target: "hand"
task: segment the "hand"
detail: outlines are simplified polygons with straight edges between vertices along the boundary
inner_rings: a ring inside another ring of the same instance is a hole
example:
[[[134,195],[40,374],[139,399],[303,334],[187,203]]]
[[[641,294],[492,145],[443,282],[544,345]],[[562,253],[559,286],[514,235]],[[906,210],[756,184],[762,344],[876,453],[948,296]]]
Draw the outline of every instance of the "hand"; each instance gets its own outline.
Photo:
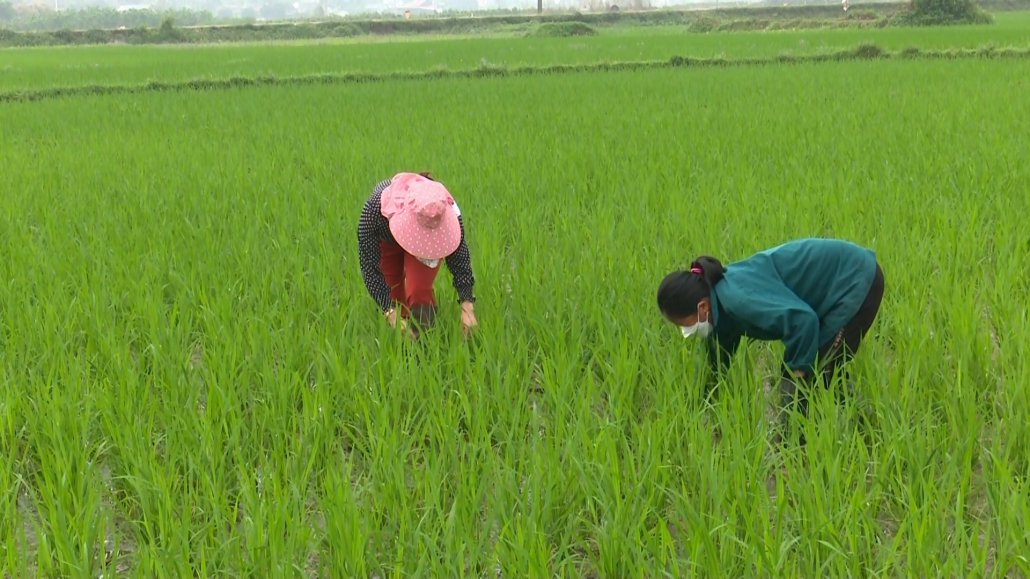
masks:
[[[468,337],[472,327],[479,326],[474,314],[474,305],[470,302],[463,302],[461,305],[461,319],[463,334]]]
[[[806,375],[805,371],[801,370],[793,370],[792,375],[798,378],[802,378]]]
[[[384,315],[391,327],[396,328],[399,321],[400,328],[408,338],[416,339],[417,337],[413,329],[408,327],[407,321],[402,318],[398,320],[397,312],[395,308],[390,308]]]

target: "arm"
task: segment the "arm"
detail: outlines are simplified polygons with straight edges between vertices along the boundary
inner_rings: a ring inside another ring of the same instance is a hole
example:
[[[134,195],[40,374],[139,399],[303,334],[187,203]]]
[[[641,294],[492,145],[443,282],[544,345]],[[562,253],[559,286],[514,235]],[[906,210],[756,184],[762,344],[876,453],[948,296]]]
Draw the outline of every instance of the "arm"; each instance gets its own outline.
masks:
[[[472,269],[469,248],[467,244],[464,226],[462,219],[459,215],[458,219],[461,230],[461,242],[457,248],[446,260],[448,268],[452,275],[454,287],[459,297],[459,303],[475,303],[474,289],[475,279]]]
[[[763,286],[747,293],[746,298],[737,301],[731,306],[735,316],[745,319],[751,324],[774,336],[779,336],[785,345],[784,362],[797,376],[812,372],[819,345],[820,320],[817,315],[808,305],[782,284],[770,286]]]
[[[709,365],[713,375],[718,375],[728,367],[740,343],[741,336],[737,335],[723,342],[716,338],[715,334],[711,334],[706,341]]]
[[[721,341],[713,332],[706,340],[706,346],[710,371],[707,375],[703,387],[703,394],[706,399],[715,389],[718,383],[719,376],[728,368],[732,357],[736,351],[741,339],[740,335],[732,336],[724,336]]]
[[[362,210],[357,232],[360,267],[366,288],[369,293],[384,312],[389,311],[392,306],[389,287],[379,265],[381,256],[379,241],[381,237],[381,229],[389,226],[380,211],[380,201],[382,190],[389,184],[388,180],[377,185]]]

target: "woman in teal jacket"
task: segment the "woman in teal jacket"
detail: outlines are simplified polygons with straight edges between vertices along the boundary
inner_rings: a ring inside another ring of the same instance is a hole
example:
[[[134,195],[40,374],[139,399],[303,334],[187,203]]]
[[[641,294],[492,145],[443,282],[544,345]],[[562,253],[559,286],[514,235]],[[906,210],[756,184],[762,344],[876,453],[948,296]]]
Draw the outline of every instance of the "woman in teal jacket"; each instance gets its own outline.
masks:
[[[811,382],[819,371],[828,384],[837,369],[856,352],[878,313],[884,290],[883,273],[872,250],[841,240],[806,238],[785,243],[724,267],[717,259],[705,256],[697,258],[687,270],[670,273],[661,282],[657,295],[658,307],[668,320],[680,326],[684,336],[707,338],[710,365],[717,372],[724,368],[744,337],[759,340],[781,340],[785,345],[784,368],[781,384],[782,403],[787,407],[796,403],[799,411],[807,417],[807,396],[797,390],[796,381]]]

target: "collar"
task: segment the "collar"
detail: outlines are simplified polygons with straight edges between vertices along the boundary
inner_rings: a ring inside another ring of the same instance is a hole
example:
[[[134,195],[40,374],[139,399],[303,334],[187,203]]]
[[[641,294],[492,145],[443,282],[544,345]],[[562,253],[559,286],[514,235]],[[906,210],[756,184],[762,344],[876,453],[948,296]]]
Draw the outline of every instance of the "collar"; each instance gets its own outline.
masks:
[[[710,300],[711,322],[714,328],[718,326],[719,312],[720,309],[717,295],[714,286],[710,291]]]

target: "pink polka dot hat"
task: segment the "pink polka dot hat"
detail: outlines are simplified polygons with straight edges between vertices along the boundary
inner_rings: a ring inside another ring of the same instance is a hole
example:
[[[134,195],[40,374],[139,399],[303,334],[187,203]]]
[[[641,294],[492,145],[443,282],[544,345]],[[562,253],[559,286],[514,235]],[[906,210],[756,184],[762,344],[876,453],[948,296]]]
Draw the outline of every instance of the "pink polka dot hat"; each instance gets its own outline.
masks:
[[[414,173],[400,173],[392,178],[391,183],[381,194],[381,212],[388,219],[390,230],[396,241],[407,252],[421,259],[442,259],[452,254],[461,242],[461,231],[454,199],[442,184]]]

